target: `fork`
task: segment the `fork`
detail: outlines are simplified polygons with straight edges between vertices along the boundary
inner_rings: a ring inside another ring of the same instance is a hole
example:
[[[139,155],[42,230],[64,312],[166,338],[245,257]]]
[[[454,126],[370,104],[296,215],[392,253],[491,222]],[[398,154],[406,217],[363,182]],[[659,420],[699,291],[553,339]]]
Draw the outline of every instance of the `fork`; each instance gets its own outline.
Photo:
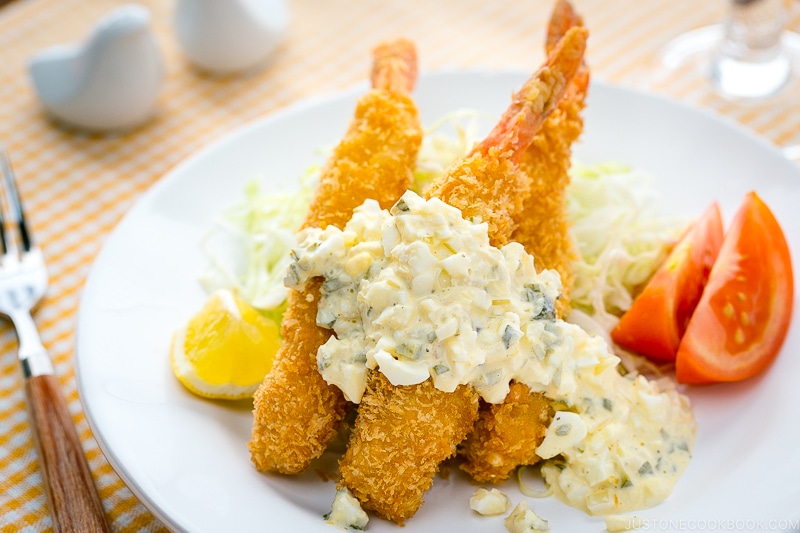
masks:
[[[15,225],[19,246],[15,242],[13,232],[9,232],[0,207],[0,244],[2,251],[0,258],[0,313],[9,318],[15,327],[19,342],[18,355],[24,379],[27,402],[53,527],[56,532],[108,532],[109,528],[88,464],[54,371],[51,359],[43,345],[31,313],[46,292],[48,277],[42,252],[33,242],[26,223],[13,172],[7,152],[0,146],[0,171],[4,178],[2,185],[11,224]]]

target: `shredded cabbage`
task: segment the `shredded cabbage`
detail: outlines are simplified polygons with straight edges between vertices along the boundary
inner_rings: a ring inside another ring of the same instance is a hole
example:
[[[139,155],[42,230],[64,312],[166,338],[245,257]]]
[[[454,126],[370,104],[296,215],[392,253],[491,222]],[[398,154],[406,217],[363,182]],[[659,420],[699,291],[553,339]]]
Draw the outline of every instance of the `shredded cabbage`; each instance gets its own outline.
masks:
[[[535,488],[528,484],[525,478],[530,476],[528,475],[533,467],[529,465],[520,465],[517,470],[517,483],[522,494],[529,497],[538,498],[546,498],[553,495],[553,489],[545,484],[543,488]],[[535,473],[537,477],[533,478],[533,483],[537,485],[544,485],[544,480],[537,468]]]
[[[284,272],[290,262],[289,251],[297,245],[296,232],[302,223],[316,186],[319,168],[313,167],[301,178],[299,190],[263,193],[255,180],[246,185],[242,201],[225,210],[204,241],[204,249],[209,259],[209,265],[200,277],[201,284],[209,293],[221,287],[236,290],[250,305],[262,311],[281,310],[289,292],[283,283]]]
[[[474,145],[478,139],[479,132],[486,129],[480,118],[491,120],[489,116],[479,114],[472,110],[462,109],[449,114],[440,119],[429,127],[425,129],[414,173],[414,191],[421,195],[429,183],[435,178],[440,175],[457,159],[465,155]]]
[[[689,223],[685,217],[665,214],[659,204],[658,194],[653,187],[653,177],[645,172],[615,163],[586,166],[574,163],[570,173],[571,181],[568,193],[568,208],[571,219],[571,231],[577,247],[577,257],[573,264],[574,282],[570,296],[572,306],[588,314],[607,331],[613,329],[622,313],[630,308],[634,297],[663,261]]]

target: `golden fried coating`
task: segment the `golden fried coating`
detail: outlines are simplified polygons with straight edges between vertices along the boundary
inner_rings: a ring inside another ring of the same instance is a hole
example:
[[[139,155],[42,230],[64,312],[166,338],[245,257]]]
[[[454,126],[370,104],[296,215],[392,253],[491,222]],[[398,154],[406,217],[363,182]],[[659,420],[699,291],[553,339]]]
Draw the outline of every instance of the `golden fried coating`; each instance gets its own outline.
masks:
[[[431,379],[412,387],[395,387],[379,372],[370,372],[366,391],[359,406],[353,433],[346,452],[340,463],[341,482],[349,488],[365,508],[375,510],[383,517],[402,525],[422,504],[423,495],[430,488],[441,461],[455,455],[457,445],[473,427],[478,407],[478,395],[470,386],[461,386],[451,393],[446,393],[434,388]],[[421,432],[413,428],[425,428]]]
[[[511,240],[520,221],[525,217],[524,202],[530,195],[531,179],[520,166],[537,133],[559,104],[569,83],[581,63],[588,34],[584,28],[573,28],[556,46],[543,67],[534,74],[514,96],[511,104],[489,135],[465,158],[451,166],[444,175],[433,182],[426,191],[426,197],[436,197],[449,204],[460,209],[465,219],[475,219],[488,223],[490,241],[497,247]]]
[[[497,483],[505,481],[518,465],[533,464],[540,460],[534,451],[544,438],[547,428],[552,420],[553,412],[550,402],[542,393],[531,393],[529,388],[523,384],[512,381],[510,390],[503,403],[499,404],[483,403],[480,408],[480,415],[473,431],[464,443],[462,454],[467,461],[460,466],[477,482]],[[474,441],[481,438],[481,442]]]
[[[572,280],[572,246],[568,230],[567,193],[572,146],[583,130],[582,113],[589,81],[589,68],[582,62],[557,108],[545,121],[521,159],[519,167],[527,179],[531,194],[525,198],[521,215],[514,220],[516,227],[511,239],[522,244],[534,258],[537,270],[554,269],[559,272],[563,285],[562,295],[555,308],[561,316],[569,310],[569,291]],[[482,405],[475,428],[459,452],[467,460],[460,466],[477,481],[498,483],[506,480],[519,465],[535,464],[539,459],[534,450],[540,445],[554,413],[549,401],[540,393],[531,393],[526,384],[511,383],[511,391],[501,405]],[[570,28],[582,26],[582,20],[567,0],[558,0],[548,28],[546,48],[549,53]]]
[[[476,419],[478,412],[477,394],[471,387],[463,386],[448,394],[434,387],[431,380],[412,386],[394,386],[377,371],[370,374],[368,389],[363,396],[347,452],[340,462],[342,484],[352,491],[364,507],[401,524],[417,511],[442,462],[453,455]],[[570,31],[548,60],[514,96],[510,107],[490,134],[465,158],[455,164],[429,187],[426,193],[460,209],[464,217],[488,222],[490,242],[499,246],[508,241],[514,228],[514,220],[519,217],[528,181],[516,165],[545,118],[557,105],[582,59],[587,33],[582,28]]]
[[[415,105],[409,96],[384,90],[373,90],[358,101],[353,121],[343,139],[335,149],[322,172],[317,190],[308,210],[304,226],[324,228],[331,224],[342,228],[351,217],[354,208],[360,206],[368,197],[377,200],[383,208],[388,208],[411,186],[416,158],[422,138],[422,131]]]
[[[306,469],[312,459],[320,455],[329,441],[335,436],[339,426],[347,412],[347,404],[340,390],[327,384],[317,370],[316,351],[329,337],[332,332],[316,325],[317,306],[319,297],[320,279],[313,279],[306,287],[305,293],[290,291],[287,310],[282,322],[283,345],[292,349],[281,349],[273,367],[254,396],[254,424],[250,444],[252,460],[259,471],[275,471],[288,474],[298,473]]]
[[[569,237],[569,215],[567,211],[567,192],[570,181],[568,173],[571,164],[572,146],[584,130],[582,114],[589,82],[589,72],[584,61],[579,68],[558,108],[547,118],[520,162],[520,168],[528,178],[530,185],[530,195],[525,199],[522,215],[516,222],[517,227],[512,236],[512,240],[521,243],[534,258],[537,270],[554,269],[560,274],[563,286],[561,298],[557,303],[557,309],[563,316],[569,312],[569,295],[573,277],[571,263],[574,258],[573,245]],[[546,46],[548,53],[569,28],[583,25],[582,20],[567,0],[558,0],[549,25]]]
[[[303,227],[325,227],[330,224],[342,227],[351,218],[353,209],[369,198],[377,199],[383,207],[389,207],[411,186],[412,174],[422,137],[422,131],[416,107],[406,92],[413,86],[416,75],[416,62],[414,50],[407,41],[398,41],[396,45],[376,48],[373,63],[380,66],[371,73],[375,87],[358,101],[353,119],[342,141],[337,145],[321,173],[319,185],[308,211]],[[330,337],[331,331],[316,326],[320,280],[312,280],[302,293],[291,289],[281,328],[283,342],[276,356],[274,366],[254,395],[254,421],[249,446],[253,462],[258,470],[293,474],[305,470],[313,459],[320,456],[336,433],[349,407],[339,389],[326,383],[317,370],[316,350]],[[403,69],[401,74],[381,73],[386,69]]]
[[[537,270],[554,269],[560,274],[563,286],[557,309],[563,317],[569,310],[569,297],[573,276],[571,263],[574,258],[573,244],[569,235],[569,215],[567,211],[567,194],[572,143],[578,138],[583,128],[580,113],[584,101],[565,101],[547,120],[520,164],[523,173],[529,177],[530,194],[524,203],[523,214],[517,221],[517,226],[511,240],[521,243],[533,257]]]
[[[523,206],[523,199],[529,191],[529,180],[510,159],[507,152],[503,153],[497,148],[490,148],[485,156],[482,152],[474,152],[448,169],[446,177],[434,181],[425,192],[426,197],[431,198],[435,197],[461,210],[463,218],[479,220],[488,224],[488,233],[492,245],[501,246],[509,241],[515,222],[520,216]]]

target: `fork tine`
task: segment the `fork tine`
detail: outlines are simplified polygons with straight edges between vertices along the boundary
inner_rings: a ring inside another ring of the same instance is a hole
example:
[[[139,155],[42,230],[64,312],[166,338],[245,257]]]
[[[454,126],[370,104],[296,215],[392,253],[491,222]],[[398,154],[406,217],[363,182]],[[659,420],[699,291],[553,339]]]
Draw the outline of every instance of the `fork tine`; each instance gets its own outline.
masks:
[[[52,361],[40,338],[31,310],[44,296],[48,283],[46,266],[41,252],[32,244],[8,154],[0,145],[0,183],[7,206],[7,220],[16,222],[19,237],[15,238],[3,228],[0,232],[0,237],[5,249],[0,268],[0,312],[13,323],[18,338],[18,358],[22,369],[31,425],[35,437],[40,469],[54,529],[66,533],[82,533],[86,531],[105,533],[110,531],[93,477],[53,367]],[[0,226],[2,223],[2,207],[0,207]],[[17,256],[18,244],[23,252]]]
[[[8,155],[5,149],[0,146],[0,173],[4,176],[11,171],[10,163]],[[0,207],[0,243],[2,246],[2,253],[5,254],[9,252],[6,240],[6,235],[5,222],[2,209]]]
[[[6,184],[7,198],[11,211],[11,215],[15,220],[17,224],[23,251],[26,252],[31,251],[32,243],[25,219],[24,213],[17,187],[15,178],[8,154],[4,148],[0,147],[0,163]],[[8,252],[4,223],[0,212],[0,222],[3,226],[3,230],[0,233],[4,252]]]

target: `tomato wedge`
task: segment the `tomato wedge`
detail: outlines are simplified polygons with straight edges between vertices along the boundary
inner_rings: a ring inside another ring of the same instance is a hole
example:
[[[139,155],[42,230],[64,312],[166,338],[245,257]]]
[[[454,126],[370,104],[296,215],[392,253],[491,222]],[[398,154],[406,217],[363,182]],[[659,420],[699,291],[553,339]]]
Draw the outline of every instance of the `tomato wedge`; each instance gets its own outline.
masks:
[[[698,302],[723,240],[723,224],[718,204],[714,201],[689,229],[654,275],[611,333],[614,342],[627,349],[657,360],[675,360],[679,345],[690,318]]]
[[[733,219],[700,301],[690,321],[679,348],[676,360],[676,378],[680,383],[695,384],[744,380],[765,369],[776,357],[788,331],[793,309],[793,274],[789,248],[780,225],[768,207],[754,192],[749,192]]]

